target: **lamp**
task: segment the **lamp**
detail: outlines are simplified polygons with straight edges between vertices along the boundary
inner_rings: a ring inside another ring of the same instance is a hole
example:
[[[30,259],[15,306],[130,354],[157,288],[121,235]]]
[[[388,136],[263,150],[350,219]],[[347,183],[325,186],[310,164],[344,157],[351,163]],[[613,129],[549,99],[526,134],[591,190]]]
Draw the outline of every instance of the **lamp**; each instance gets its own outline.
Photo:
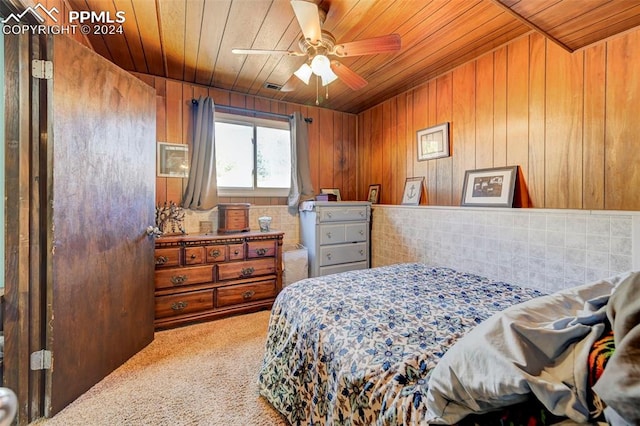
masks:
[[[306,84],[308,84],[312,73],[322,78],[322,85],[325,86],[336,80],[339,77],[331,70],[330,61],[325,55],[319,54],[314,56],[311,62],[310,67],[306,62],[293,74],[295,75]]]

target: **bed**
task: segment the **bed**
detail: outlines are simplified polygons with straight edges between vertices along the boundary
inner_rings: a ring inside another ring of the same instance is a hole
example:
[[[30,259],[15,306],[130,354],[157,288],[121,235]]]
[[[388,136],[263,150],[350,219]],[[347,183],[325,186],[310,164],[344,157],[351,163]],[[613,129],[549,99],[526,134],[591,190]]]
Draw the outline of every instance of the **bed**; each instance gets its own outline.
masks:
[[[530,348],[516,345],[507,351],[502,343],[492,342],[496,335],[521,334],[519,330],[513,331],[513,318],[494,321],[493,329],[484,326],[489,320],[516,307],[549,297],[538,291],[452,270],[413,263],[394,265],[303,280],[285,288],[278,297],[272,309],[263,364],[258,380],[260,393],[293,425],[385,425],[454,424],[472,414],[480,414],[527,401],[532,393],[526,364],[538,355],[538,347],[529,356]],[[447,355],[462,351],[448,351],[453,347],[465,347],[459,340],[467,342],[466,347],[494,347],[488,353],[461,361]],[[616,283],[606,283],[578,294],[578,303],[610,293]],[[493,362],[505,375],[497,375],[491,384],[500,395],[478,400],[474,392],[487,392],[485,379],[497,373],[489,370]],[[526,321],[538,315],[544,320],[549,312],[558,312],[544,304],[524,313]],[[518,380],[507,378],[510,387],[496,382],[513,373],[512,364],[525,363]],[[599,329],[590,334],[584,345],[591,345],[604,331]],[[472,340],[462,337],[479,328],[482,332]],[[472,370],[468,384],[457,373]],[[598,312],[602,318],[603,303],[596,303]],[[559,396],[550,391],[548,396],[552,401]],[[558,346],[571,346],[557,338]],[[438,364],[447,365],[438,371]],[[535,313],[542,307],[544,314]]]

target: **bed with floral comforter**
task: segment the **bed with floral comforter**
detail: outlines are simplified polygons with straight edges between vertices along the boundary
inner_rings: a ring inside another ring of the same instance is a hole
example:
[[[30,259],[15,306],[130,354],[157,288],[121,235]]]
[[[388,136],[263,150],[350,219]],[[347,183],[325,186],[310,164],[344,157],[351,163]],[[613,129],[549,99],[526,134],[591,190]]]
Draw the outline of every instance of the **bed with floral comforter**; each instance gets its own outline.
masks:
[[[259,375],[260,393],[293,425],[416,425],[425,423],[427,383],[432,370],[450,346],[470,330],[493,314],[508,307],[542,295],[539,291],[525,288],[446,268],[435,268],[420,264],[400,264],[303,280],[283,289],[273,306],[262,369]]]

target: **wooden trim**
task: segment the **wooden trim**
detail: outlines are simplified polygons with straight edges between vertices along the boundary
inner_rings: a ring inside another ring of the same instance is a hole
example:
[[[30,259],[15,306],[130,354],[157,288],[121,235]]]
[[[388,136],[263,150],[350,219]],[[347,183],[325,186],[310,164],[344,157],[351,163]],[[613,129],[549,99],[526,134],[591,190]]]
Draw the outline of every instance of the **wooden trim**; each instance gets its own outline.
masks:
[[[575,51],[545,31],[541,28],[525,18],[514,11],[509,7],[504,4],[499,0],[490,0],[490,1],[510,14],[523,23],[541,34],[545,37],[552,41],[560,47],[567,51],[567,52],[571,53]]]
[[[20,402],[16,419],[17,424],[25,424],[41,415],[42,405],[42,371],[30,371],[30,353],[42,348],[41,319],[41,276],[40,247],[38,233],[40,224],[38,207],[40,200],[37,185],[33,186],[31,182],[37,182],[39,174],[38,166],[39,132],[32,132],[32,124],[37,125],[39,120],[37,91],[31,98],[31,52],[39,49],[38,39],[25,35],[5,35],[5,93],[14,95],[5,97],[5,137],[8,142],[7,147],[5,176],[6,182],[6,252],[4,328],[5,338],[4,367],[4,385],[14,390]],[[33,113],[34,122],[30,121]]]

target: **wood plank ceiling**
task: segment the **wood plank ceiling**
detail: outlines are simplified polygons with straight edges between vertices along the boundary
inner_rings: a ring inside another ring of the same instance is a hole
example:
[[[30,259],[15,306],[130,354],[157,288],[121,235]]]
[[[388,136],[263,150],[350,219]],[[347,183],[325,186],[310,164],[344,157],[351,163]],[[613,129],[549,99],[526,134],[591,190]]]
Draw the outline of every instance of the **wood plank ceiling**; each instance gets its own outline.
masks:
[[[322,28],[331,32],[339,43],[397,33],[402,37],[402,49],[397,52],[339,59],[370,83],[362,89],[354,92],[338,80],[329,85],[329,98],[322,100],[321,106],[340,111],[358,113],[504,44],[533,30],[539,31],[571,52],[640,25],[640,0],[319,0],[319,7],[328,13]],[[295,91],[286,93],[264,87],[268,83],[281,86],[304,61],[304,57],[269,55],[238,55],[231,53],[232,48],[299,50],[300,28],[288,0],[67,0],[73,10],[125,12],[124,34],[88,35],[89,42],[98,53],[125,69],[299,104],[316,105],[316,84],[299,85]]]

